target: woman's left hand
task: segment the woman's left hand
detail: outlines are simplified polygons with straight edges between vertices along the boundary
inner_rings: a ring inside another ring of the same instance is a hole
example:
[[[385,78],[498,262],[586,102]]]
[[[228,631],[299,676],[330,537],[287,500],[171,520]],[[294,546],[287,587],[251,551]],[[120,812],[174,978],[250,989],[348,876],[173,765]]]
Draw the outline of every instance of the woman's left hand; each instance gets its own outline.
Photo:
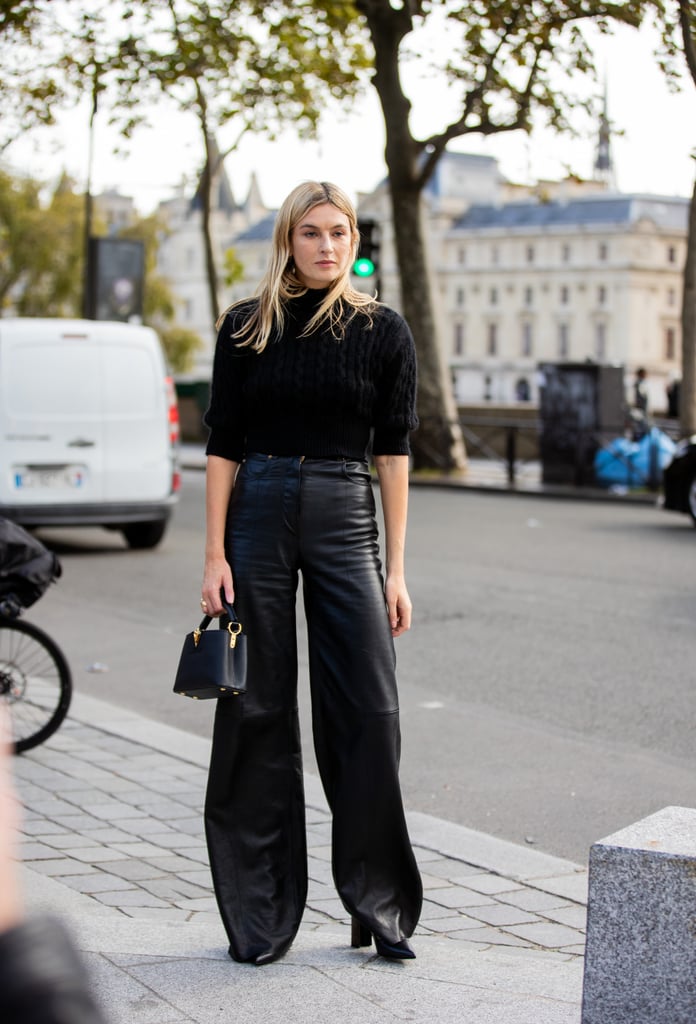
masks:
[[[398,637],[411,628],[412,604],[409,596],[404,577],[388,575],[385,584],[385,596],[392,637]]]

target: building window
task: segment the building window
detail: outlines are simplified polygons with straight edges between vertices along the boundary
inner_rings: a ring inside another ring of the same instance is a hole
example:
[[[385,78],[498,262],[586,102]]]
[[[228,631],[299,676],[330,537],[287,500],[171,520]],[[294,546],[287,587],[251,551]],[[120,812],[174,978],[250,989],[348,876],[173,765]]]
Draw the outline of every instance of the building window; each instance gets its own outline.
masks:
[[[463,247],[459,247],[457,254],[457,258],[459,265],[464,265],[466,262],[466,251]]]
[[[498,291],[495,287],[490,289],[490,294],[489,296],[491,305],[497,305],[498,301]]]
[[[524,297],[525,306],[530,307],[533,305],[533,288],[529,286],[525,288]]]
[[[454,341],[453,345],[454,349],[454,354],[458,356],[462,356],[465,350],[464,345],[464,325],[461,323],[456,323],[454,329]]]
[[[534,246],[528,245],[526,248],[526,261],[533,264],[535,255]]]
[[[598,305],[602,306],[606,303],[607,291],[605,286],[601,285],[598,289],[597,297]]]
[[[533,353],[533,337],[532,324],[528,322],[522,323],[522,334],[521,355],[524,357],[530,357]]]
[[[499,261],[499,250],[497,246],[493,246],[491,250],[491,261],[492,265],[497,265]]]
[[[606,324],[602,322],[596,324],[595,335],[595,353],[597,360],[601,361],[606,359]]]
[[[676,263],[677,256],[676,251],[676,246],[669,246],[667,252],[667,258],[669,263]]]
[[[457,288],[456,297],[456,303],[457,307],[463,307],[465,300],[465,292],[464,288]]]
[[[187,298],[184,302],[184,319],[187,321],[193,321],[193,301]]]
[[[671,307],[675,306],[676,300],[676,293],[674,288],[669,288],[667,295],[667,305]]]
[[[606,261],[608,257],[608,244],[603,242],[599,244],[598,253],[599,260]]]
[[[560,359],[567,359],[569,355],[569,325],[566,323],[559,324],[558,337],[558,354]]]
[[[498,325],[495,323],[489,323],[488,327],[487,342],[487,354],[490,356],[496,356],[498,351]]]
[[[676,332],[674,327],[667,327],[665,333],[665,358],[671,361],[676,359]]]
[[[569,244],[563,244],[561,253],[562,257],[562,261],[566,263],[570,261],[571,249]]]
[[[567,305],[569,300],[569,288],[566,286],[562,286],[560,292],[560,298],[561,304]]]

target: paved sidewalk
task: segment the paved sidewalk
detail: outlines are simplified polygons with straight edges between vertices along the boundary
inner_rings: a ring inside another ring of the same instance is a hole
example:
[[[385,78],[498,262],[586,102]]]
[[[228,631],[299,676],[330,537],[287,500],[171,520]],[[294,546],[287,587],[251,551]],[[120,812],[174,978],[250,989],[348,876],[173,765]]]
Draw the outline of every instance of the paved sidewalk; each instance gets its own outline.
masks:
[[[212,894],[201,817],[209,742],[78,693],[67,721],[49,742],[15,760],[15,776],[25,808],[22,857],[30,907],[56,911],[68,920],[111,1021],[132,1024],[325,1021],[332,1016],[359,1022],[467,1020],[467,1024],[568,1024],[579,1021],[587,875],[583,867],[419,813],[409,814],[410,828],[425,885],[424,913],[414,942],[419,959],[410,964],[389,962],[349,946],[349,921],[331,883],[329,814],[317,778],[306,776],[310,893],[301,931],[290,953],[278,963],[258,969],[231,962]]]

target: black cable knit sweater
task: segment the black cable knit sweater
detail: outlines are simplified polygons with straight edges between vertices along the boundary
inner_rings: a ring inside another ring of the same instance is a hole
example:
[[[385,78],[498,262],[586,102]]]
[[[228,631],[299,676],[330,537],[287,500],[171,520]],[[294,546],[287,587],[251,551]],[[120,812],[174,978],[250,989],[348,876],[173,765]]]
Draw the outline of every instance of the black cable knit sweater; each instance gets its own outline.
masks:
[[[347,326],[343,337],[337,340],[325,326],[306,337],[299,337],[326,293],[322,291],[311,291],[287,304],[288,316],[282,337],[270,340],[262,353],[238,345],[232,334],[241,327],[253,306],[253,299],[229,312],[218,334],[214,363],[210,406],[203,420],[211,430],[206,453],[239,462],[248,453],[326,457],[364,458],[372,436],[373,454],[409,454],[408,434],[415,426],[416,359],[413,339],[405,320],[388,306],[375,306],[371,328],[365,315],[359,312]]]

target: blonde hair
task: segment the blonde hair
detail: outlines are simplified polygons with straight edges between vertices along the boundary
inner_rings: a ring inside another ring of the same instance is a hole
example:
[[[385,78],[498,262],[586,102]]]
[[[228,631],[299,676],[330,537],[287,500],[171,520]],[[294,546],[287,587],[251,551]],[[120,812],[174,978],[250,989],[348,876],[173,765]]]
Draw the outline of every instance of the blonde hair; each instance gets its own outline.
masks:
[[[291,237],[293,229],[316,206],[329,203],[346,216],[349,222],[353,246],[352,257],[343,273],[332,283],[323,301],[302,332],[302,337],[309,335],[321,324],[328,324],[332,334],[338,338],[342,336],[345,326],[360,310],[365,312],[371,325],[372,321],[371,312],[377,305],[374,298],[353,288],[350,281],[350,270],[358,251],[359,241],[356,212],[348,196],[336,185],[326,182],[307,181],[296,187],[286,198],[279,211],[274,224],[271,253],[266,271],[257,291],[258,302],[240,329],[232,336],[241,339],[240,344],[250,346],[258,352],[262,352],[273,334],[282,334],[286,318],[285,302],[307,293],[309,289],[303,284],[297,275],[292,257]],[[215,325],[219,330],[228,312],[241,303],[235,302],[223,312]]]

